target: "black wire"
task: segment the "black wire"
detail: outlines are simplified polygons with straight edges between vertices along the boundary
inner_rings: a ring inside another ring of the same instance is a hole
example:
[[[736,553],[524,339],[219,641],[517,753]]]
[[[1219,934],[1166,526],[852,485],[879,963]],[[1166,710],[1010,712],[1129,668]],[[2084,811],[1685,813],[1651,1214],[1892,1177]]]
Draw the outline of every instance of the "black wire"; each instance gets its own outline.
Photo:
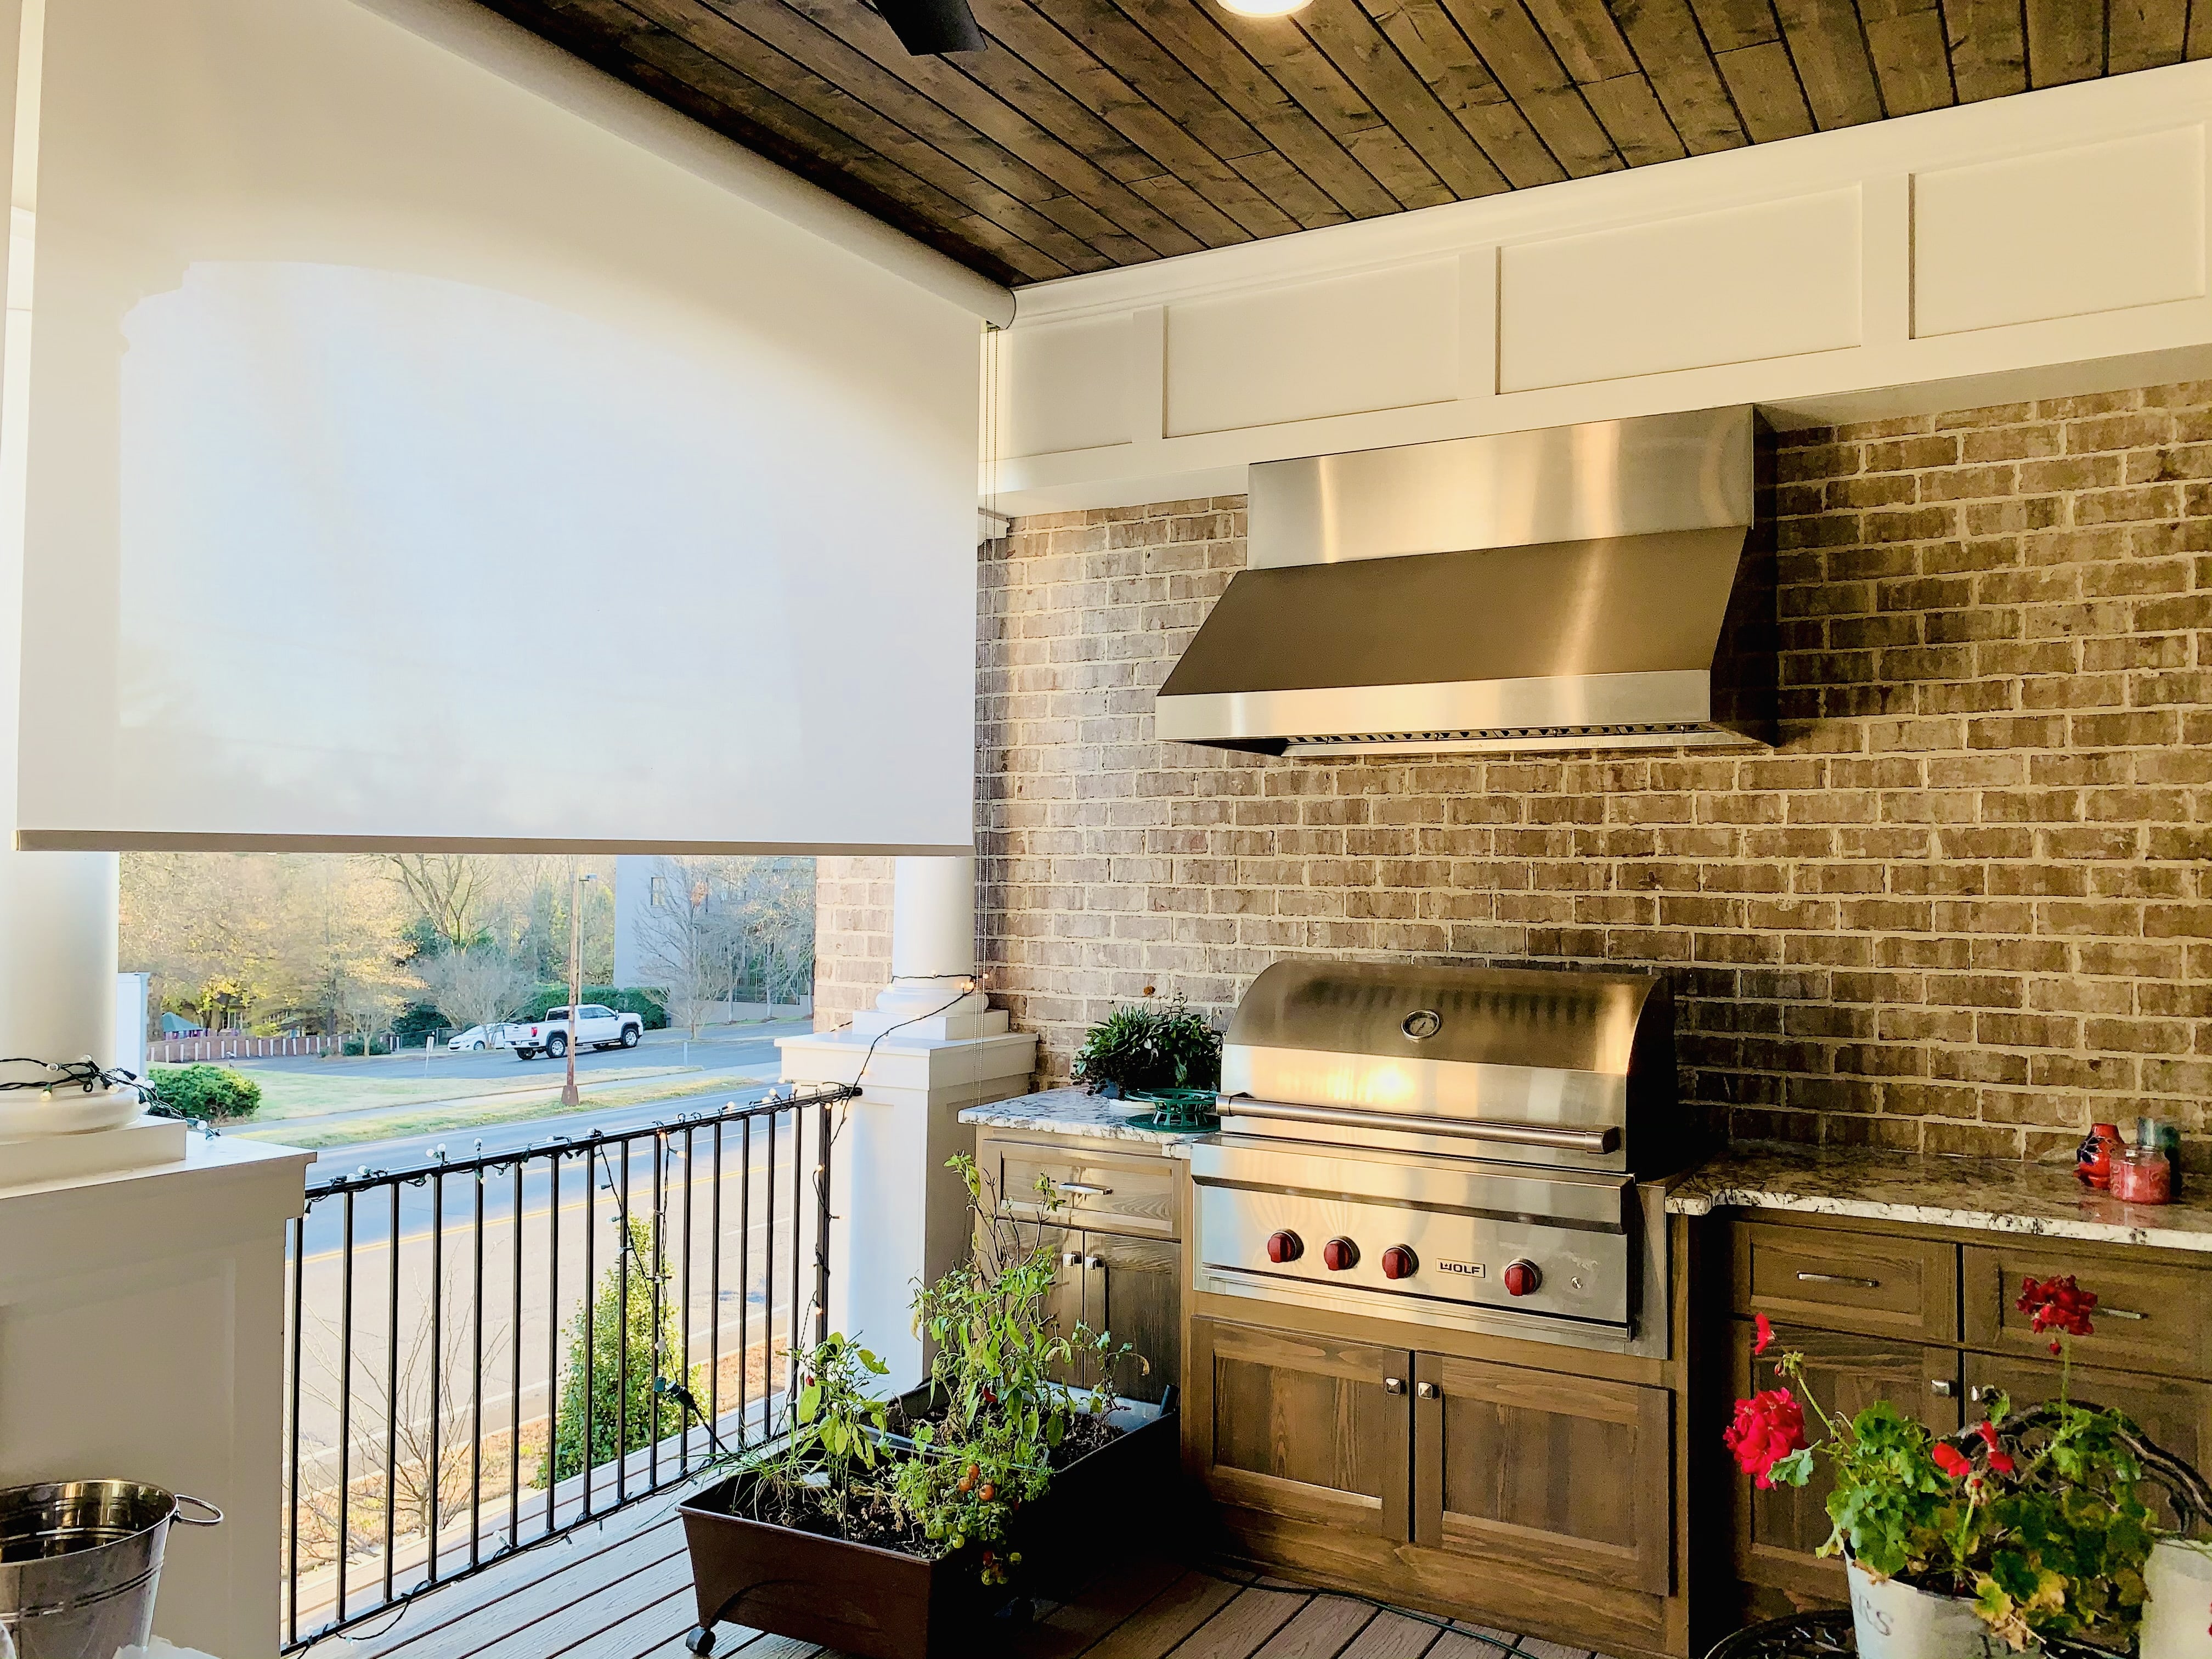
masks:
[[[79,1085],[85,1093],[93,1093],[102,1088],[134,1088],[144,1093],[152,1087],[136,1073],[122,1068],[103,1068],[88,1055],[78,1060],[51,1062],[27,1056],[0,1059],[0,1066],[27,1065],[57,1074],[58,1080],[31,1079],[0,1079],[0,1092],[36,1090],[47,1092],[72,1085]]]

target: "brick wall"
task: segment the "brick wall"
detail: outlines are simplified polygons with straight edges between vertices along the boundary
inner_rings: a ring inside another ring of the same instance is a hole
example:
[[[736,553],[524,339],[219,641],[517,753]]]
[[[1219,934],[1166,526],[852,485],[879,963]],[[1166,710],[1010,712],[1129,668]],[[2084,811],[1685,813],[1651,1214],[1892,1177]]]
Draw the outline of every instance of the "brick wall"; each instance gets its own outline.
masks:
[[[814,1025],[817,1031],[835,1030],[847,1023],[856,1010],[872,1006],[874,997],[890,977],[893,860],[887,857],[819,857],[816,860],[816,957]]]
[[[1282,953],[1661,968],[1677,988],[1684,1092],[1734,1134],[2041,1158],[2067,1149],[2091,1120],[2174,1117],[2205,1164],[2212,1048],[2212,385],[2067,399],[1785,436],[1777,459],[1785,722],[1781,746],[1759,757],[1271,761],[1152,741],[1150,696],[1243,556],[1241,498],[1028,519],[984,556],[979,655],[978,800],[987,984],[1018,1024],[1043,1036],[1046,1076],[1062,1079],[1082,1028],[1118,1000],[1177,993],[1224,1014],[1253,973]]]

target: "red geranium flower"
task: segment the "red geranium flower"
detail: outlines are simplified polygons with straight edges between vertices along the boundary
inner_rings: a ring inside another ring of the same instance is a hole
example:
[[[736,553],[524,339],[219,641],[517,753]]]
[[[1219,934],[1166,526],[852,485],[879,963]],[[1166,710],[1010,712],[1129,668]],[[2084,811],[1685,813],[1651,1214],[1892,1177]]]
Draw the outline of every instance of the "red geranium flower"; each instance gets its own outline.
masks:
[[[1946,1474],[1954,1479],[1963,1478],[1972,1472],[1972,1465],[1970,1460],[1954,1446],[1947,1441],[1937,1443],[1933,1449],[1932,1456],[1938,1468]]]
[[[1754,1315],[1755,1341],[1752,1351],[1754,1356],[1762,1355],[1773,1342],[1775,1334],[1770,1321],[1763,1312]]]
[[[2088,1336],[2094,1333],[2090,1316],[2100,1301],[2095,1292],[2082,1290],[2072,1274],[2040,1280],[2026,1277],[2016,1309],[2032,1315],[2032,1328],[2037,1334],[2052,1329],[2070,1335]],[[2062,1341],[2055,1337],[2049,1346],[2054,1354],[2062,1351]]]
[[[1759,1391],[1750,1398],[1735,1401],[1734,1419],[1723,1437],[1743,1473],[1753,1476],[1759,1489],[1771,1488],[1771,1471],[1776,1463],[1807,1445],[1802,1406],[1787,1389]]]

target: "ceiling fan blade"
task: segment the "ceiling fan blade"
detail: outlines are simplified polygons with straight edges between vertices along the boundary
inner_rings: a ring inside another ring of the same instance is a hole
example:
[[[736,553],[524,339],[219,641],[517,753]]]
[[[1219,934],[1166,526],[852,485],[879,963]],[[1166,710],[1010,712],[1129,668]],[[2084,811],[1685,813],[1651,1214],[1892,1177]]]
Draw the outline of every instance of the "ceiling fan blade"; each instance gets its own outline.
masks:
[[[965,0],[875,0],[876,7],[910,55],[921,56],[983,50],[987,42]]]

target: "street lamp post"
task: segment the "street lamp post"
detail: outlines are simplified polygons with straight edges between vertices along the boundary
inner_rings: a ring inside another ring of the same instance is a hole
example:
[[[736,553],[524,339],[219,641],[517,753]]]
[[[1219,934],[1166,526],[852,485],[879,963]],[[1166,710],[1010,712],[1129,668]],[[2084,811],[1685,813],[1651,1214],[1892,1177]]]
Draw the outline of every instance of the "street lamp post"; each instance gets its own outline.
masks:
[[[568,1015],[568,1032],[565,1047],[566,1073],[561,1099],[563,1106],[572,1108],[580,1104],[576,1074],[577,1036],[580,1024],[580,1006],[581,988],[580,930],[580,898],[582,884],[599,880],[596,873],[584,872],[572,866],[571,937],[569,960],[569,998]]]

